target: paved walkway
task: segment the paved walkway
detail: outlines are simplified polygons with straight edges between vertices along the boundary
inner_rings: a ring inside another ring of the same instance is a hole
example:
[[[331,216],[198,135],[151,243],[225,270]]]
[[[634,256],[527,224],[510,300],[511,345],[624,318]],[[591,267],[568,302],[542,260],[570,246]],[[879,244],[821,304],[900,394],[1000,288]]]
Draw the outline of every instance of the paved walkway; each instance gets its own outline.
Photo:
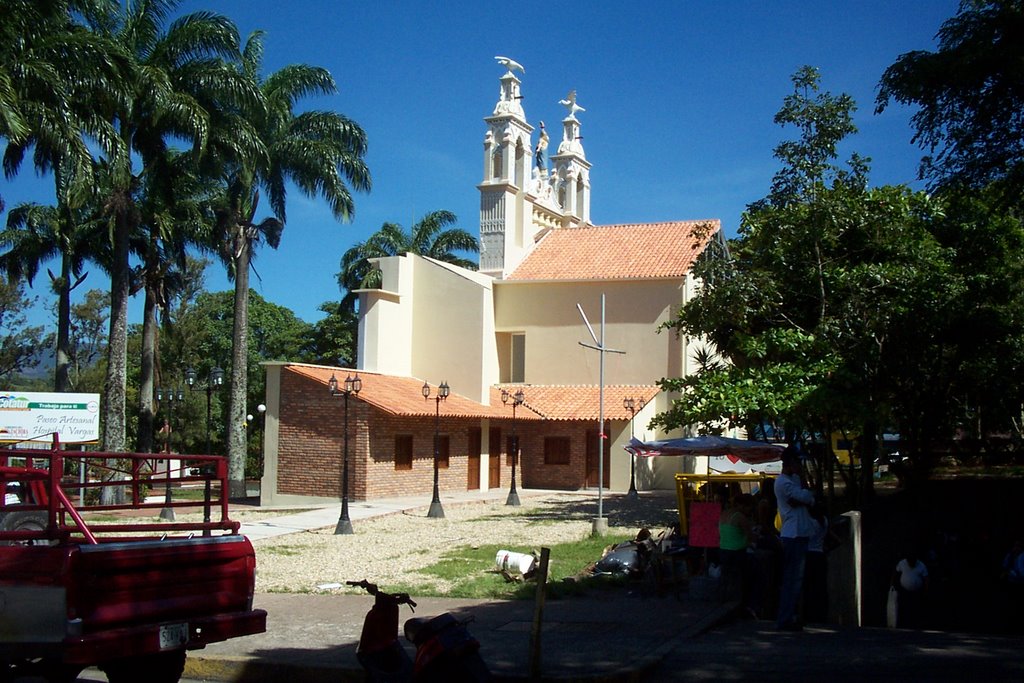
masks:
[[[594,592],[592,596],[548,601],[544,606],[539,666],[543,680],[594,681],[642,680],[644,672],[652,669],[681,641],[722,620],[734,608],[678,589],[659,596],[649,587]],[[255,683],[289,680],[306,682],[364,680],[364,674],[356,659],[355,651],[363,619],[372,604],[372,597],[356,595],[258,594],[254,604],[268,611],[267,633],[218,643],[189,654],[185,677],[203,680]],[[534,601],[496,601],[426,598],[417,600],[417,617],[450,612],[461,619],[472,619],[468,630],[481,642],[481,654],[498,681],[531,680],[529,644],[535,609]],[[340,504],[243,523],[242,532],[254,540],[337,524]],[[370,517],[426,507],[430,499],[419,496],[349,504],[349,511],[353,526]],[[505,500],[507,490],[445,495],[442,504],[455,504],[472,500]],[[551,491],[520,490],[520,499],[547,494]],[[413,615],[404,607],[400,617],[402,621]],[[592,491],[580,494],[597,498]]]

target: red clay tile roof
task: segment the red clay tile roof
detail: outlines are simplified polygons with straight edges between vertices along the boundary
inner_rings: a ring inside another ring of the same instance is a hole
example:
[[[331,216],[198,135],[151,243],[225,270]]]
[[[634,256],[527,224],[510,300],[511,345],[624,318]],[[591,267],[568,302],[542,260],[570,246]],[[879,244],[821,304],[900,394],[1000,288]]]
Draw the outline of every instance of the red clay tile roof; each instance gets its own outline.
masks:
[[[562,228],[552,230],[545,235],[533,250],[507,279],[515,281],[530,280],[577,280],[682,277],[689,271],[695,259],[703,250],[711,236],[720,230],[720,220],[709,220]],[[693,235],[694,229],[705,226],[712,228],[699,236]]]
[[[453,417],[507,419],[512,417],[511,401],[503,405],[500,397],[502,388],[514,393],[521,388],[524,393],[524,405],[517,409],[516,418],[520,420],[599,420],[599,386],[574,386],[506,384],[493,386],[490,390],[490,405],[484,405],[460,395],[453,389],[441,408],[442,415]],[[358,371],[362,384],[358,399],[388,413],[399,415],[433,417],[436,409],[436,385],[431,385],[431,399],[423,399],[421,391],[423,381],[417,378],[405,377]],[[652,385],[617,385],[604,387],[605,418],[609,420],[628,420],[631,414],[623,406],[623,398],[628,397],[649,402],[660,393],[659,387]],[[284,369],[323,383],[325,395],[330,378],[333,374],[341,384],[348,375],[355,375],[357,371],[352,369],[300,364],[287,364]]]
[[[437,384],[431,384],[431,397],[425,400],[421,392],[423,380],[413,378],[358,371],[362,384],[358,399],[391,414],[413,416],[435,416]],[[441,410],[442,414],[454,417],[483,417],[504,418],[506,410],[511,413],[510,409],[503,410],[499,395],[492,394],[492,406],[486,406],[456,393],[457,387],[452,389]],[[341,384],[347,375],[355,375],[357,371],[353,369],[306,365],[290,364],[287,369],[323,383],[325,391],[332,373]]]
[[[524,404],[531,410],[547,420],[587,420],[598,421],[600,412],[600,387],[591,385],[503,385],[513,392],[521,387],[524,393]],[[605,420],[629,420],[632,414],[623,406],[624,399],[629,397],[649,403],[661,392],[657,385],[609,385],[604,387],[604,410]]]

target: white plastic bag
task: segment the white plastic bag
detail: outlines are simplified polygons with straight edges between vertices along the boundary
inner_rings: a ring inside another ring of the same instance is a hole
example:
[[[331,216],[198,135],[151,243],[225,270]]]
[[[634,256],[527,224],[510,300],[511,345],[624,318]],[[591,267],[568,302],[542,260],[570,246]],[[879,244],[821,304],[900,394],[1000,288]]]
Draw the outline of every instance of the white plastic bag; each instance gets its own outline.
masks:
[[[898,610],[898,592],[895,586],[891,586],[888,595],[886,611],[886,622],[888,628],[896,628],[897,624]]]

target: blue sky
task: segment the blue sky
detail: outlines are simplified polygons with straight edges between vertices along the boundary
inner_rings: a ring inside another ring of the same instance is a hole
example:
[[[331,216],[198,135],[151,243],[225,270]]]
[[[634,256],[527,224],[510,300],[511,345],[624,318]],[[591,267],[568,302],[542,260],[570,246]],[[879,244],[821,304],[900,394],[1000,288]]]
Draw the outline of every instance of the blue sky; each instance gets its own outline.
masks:
[[[778,164],[771,152],[779,140],[795,136],[771,121],[791,87],[790,77],[803,64],[819,67],[824,90],[851,94],[860,106],[855,119],[861,132],[847,143],[843,158],[853,151],[872,158],[872,184],[914,183],[921,151],[911,144],[910,110],[894,106],[878,117],[873,112],[877,83],[884,69],[905,51],[935,48],[934,37],[942,21],[956,14],[956,0],[827,0],[590,2],[347,2],[336,0],[187,0],[181,11],[211,9],[233,18],[244,36],[257,29],[265,30],[265,66],[268,71],[299,61],[329,68],[339,86],[338,96],[306,100],[306,107],[340,111],[360,123],[368,134],[373,191],[356,195],[355,219],[347,225],[335,222],[323,202],[291,191],[286,229],[279,249],[259,252],[252,286],[266,299],[289,308],[308,323],[319,319],[318,305],[341,297],[336,281],[341,253],[391,221],[407,227],[426,212],[443,209],[457,213],[460,228],[477,233],[484,122],[497,101],[502,70],[493,57],[504,54],[523,64],[523,105],[530,124],[545,120],[556,148],[565,111],[558,103],[571,88],[577,90],[584,148],[591,165],[592,219],[597,224],[719,218],[728,237],[735,235],[744,207],[765,195]],[[52,201],[51,180],[38,178],[27,164],[17,179],[0,184],[9,208],[22,201]],[[231,288],[219,264],[208,271],[207,288],[216,291]],[[83,289],[109,287],[94,267]],[[46,275],[36,282],[35,292],[49,302]],[[133,323],[141,317],[141,300],[131,303]]]

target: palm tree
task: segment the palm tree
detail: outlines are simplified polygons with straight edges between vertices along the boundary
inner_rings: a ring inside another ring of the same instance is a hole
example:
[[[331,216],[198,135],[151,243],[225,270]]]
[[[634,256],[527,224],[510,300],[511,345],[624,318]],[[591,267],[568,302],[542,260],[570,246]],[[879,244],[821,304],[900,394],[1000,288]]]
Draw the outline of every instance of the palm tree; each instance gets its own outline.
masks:
[[[160,163],[154,164],[146,176],[140,203],[142,231],[133,243],[133,250],[142,262],[134,272],[133,292],[140,289],[145,292],[139,386],[139,419],[136,450],[150,453],[153,443],[153,428],[155,415],[154,388],[161,373],[159,366],[159,318],[162,313],[164,326],[170,326],[169,305],[184,285],[188,248],[209,242],[211,223],[207,209],[212,190],[209,183],[195,175],[190,155],[172,152]]]
[[[112,157],[118,154],[116,135],[110,121],[103,116],[99,102],[117,101],[119,78],[125,65],[114,45],[90,30],[82,21],[102,24],[117,5],[111,0],[7,0],[0,4],[0,138],[8,140],[3,162],[8,178],[16,174],[26,153],[32,148],[35,167],[41,172],[54,171],[58,196],[71,205],[80,206],[88,197],[93,185],[93,157],[89,147],[89,139],[104,153]]]
[[[11,281],[23,279],[31,286],[41,266],[52,258],[60,258],[60,271],[59,276],[48,270],[52,288],[58,299],[57,320],[55,392],[71,391],[70,378],[71,357],[70,340],[70,294],[86,279],[85,262],[95,256],[94,247],[99,238],[95,224],[89,224],[81,210],[73,211],[65,201],[56,207],[28,204],[18,206],[9,213],[6,230],[0,233],[0,245],[7,249],[0,257],[0,269]]]
[[[323,68],[302,64],[290,65],[265,77],[261,75],[263,34],[257,31],[250,36],[243,53],[241,72],[261,90],[263,107],[245,112],[255,139],[248,142],[249,153],[238,153],[246,141],[235,145],[236,152],[221,168],[225,196],[217,213],[221,255],[234,281],[234,314],[229,402],[227,419],[230,495],[244,496],[246,445],[245,425],[247,386],[248,312],[249,274],[255,246],[262,241],[276,249],[286,220],[287,187],[289,183],[308,196],[323,196],[338,221],[349,221],[355,209],[349,186],[358,191],[368,191],[372,182],[363,158],[366,151],[366,135],[357,123],[336,112],[320,111],[295,112],[295,104],[306,95],[336,93],[336,85],[330,73]],[[256,217],[262,190],[266,196],[273,216],[257,222]],[[225,139],[237,134],[233,131],[224,133]]]
[[[180,17],[164,28],[168,18],[181,2],[177,0],[144,0],[119,7],[118,15],[98,28],[128,56],[133,68],[127,83],[128,95],[124,103],[114,103],[108,115],[118,123],[118,132],[124,149],[132,151],[111,163],[111,180],[105,204],[112,246],[110,330],[105,395],[104,450],[124,451],[126,436],[127,305],[131,291],[130,242],[137,234],[143,217],[136,202],[146,174],[164,159],[171,140],[182,139],[192,143],[192,154],[197,157],[206,149],[212,109],[218,106],[240,106],[255,96],[227,61],[238,57],[239,40],[236,27],[229,19],[209,12],[197,12]]]
[[[449,211],[439,210],[427,214],[407,232],[398,224],[384,223],[379,231],[370,236],[365,242],[358,243],[345,252],[340,262],[341,270],[337,276],[340,287],[347,291],[342,301],[342,309],[354,311],[357,289],[380,287],[380,271],[372,267],[370,259],[411,253],[428,257],[472,270],[478,269],[476,262],[459,256],[457,252],[479,253],[479,244],[477,238],[465,230],[455,228],[445,229],[458,221],[457,217]]]

